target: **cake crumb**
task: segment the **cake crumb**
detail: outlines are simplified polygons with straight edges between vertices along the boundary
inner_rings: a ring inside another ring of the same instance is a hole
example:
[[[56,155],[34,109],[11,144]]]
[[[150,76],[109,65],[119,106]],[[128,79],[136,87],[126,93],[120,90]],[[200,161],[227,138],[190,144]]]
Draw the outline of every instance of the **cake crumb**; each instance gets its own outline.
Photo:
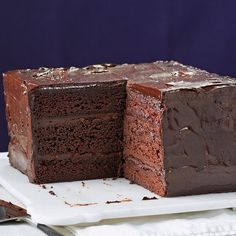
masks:
[[[57,196],[54,191],[50,190],[52,191],[49,191],[49,195],[50,194],[54,196]]]
[[[122,200],[108,201],[106,201],[106,204],[121,203],[124,202],[129,202],[133,200],[126,198]]]
[[[134,181],[130,181],[129,183],[131,184],[135,184]]]
[[[85,184],[82,180],[81,185],[82,183],[82,187],[85,187]]]
[[[53,187],[54,186],[49,187],[52,189]]]
[[[41,188],[46,189],[46,186],[44,185],[41,186],[43,187]]]
[[[115,201],[106,201],[106,204],[119,203],[120,203],[122,202],[117,200]]]
[[[158,198],[154,196],[155,197],[148,197],[146,196],[141,199],[143,200],[153,200],[158,199]]]

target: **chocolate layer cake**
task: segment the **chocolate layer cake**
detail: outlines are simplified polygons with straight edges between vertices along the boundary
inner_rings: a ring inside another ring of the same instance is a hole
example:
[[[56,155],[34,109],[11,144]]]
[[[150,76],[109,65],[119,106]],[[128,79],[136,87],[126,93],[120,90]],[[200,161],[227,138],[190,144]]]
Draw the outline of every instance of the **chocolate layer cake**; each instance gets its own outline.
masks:
[[[127,88],[127,102],[124,125],[124,171],[125,177],[137,183],[162,196],[172,196],[231,191],[236,191],[236,101],[236,80],[226,77],[222,77],[174,62],[158,62],[151,64],[138,65],[130,76]]]
[[[6,110],[8,122],[10,139],[9,150],[9,156],[11,165],[28,175],[31,182],[40,183],[111,177],[117,176],[121,165],[123,147],[122,143],[123,135],[123,112],[125,107],[126,87],[126,80],[118,78],[115,73],[112,73],[112,65],[107,64],[88,67],[82,69],[72,68],[67,69],[61,68],[55,69],[41,68],[37,70],[20,70],[9,72],[4,74],[4,84],[6,104]]]
[[[123,168],[124,176],[133,182],[141,185],[162,196],[173,196],[217,192],[236,191],[236,80],[220,76],[174,62],[165,62],[161,61],[147,64],[114,66],[110,65],[97,65],[81,69],[73,68],[66,69],[62,68],[54,69],[41,68],[37,70],[12,71],[4,74],[4,82],[7,114],[10,138],[9,151],[10,162],[15,167],[28,175],[31,182],[39,183],[113,177],[118,175],[121,168],[122,158],[124,162]]]

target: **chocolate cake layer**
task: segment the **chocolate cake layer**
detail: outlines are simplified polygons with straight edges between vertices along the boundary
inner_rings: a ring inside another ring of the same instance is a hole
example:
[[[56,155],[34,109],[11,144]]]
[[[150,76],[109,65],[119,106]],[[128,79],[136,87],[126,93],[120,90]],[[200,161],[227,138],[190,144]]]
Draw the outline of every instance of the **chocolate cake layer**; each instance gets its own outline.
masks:
[[[63,86],[56,85],[48,87],[42,87],[34,89],[29,92],[30,105],[32,114],[38,118],[44,118],[54,117],[69,116],[73,115],[79,117],[88,114],[93,114],[109,112],[123,112],[125,105],[125,89],[121,89],[123,82],[108,81],[106,84],[102,83],[103,84],[98,83],[95,87],[81,84],[77,85],[63,84]]]
[[[69,154],[65,155],[63,159],[59,159],[55,158],[50,160],[38,160],[35,166],[35,171],[36,181],[33,182],[40,183],[58,182],[69,181],[93,179],[116,177],[120,175],[120,171],[122,162],[122,152],[117,153],[113,153],[103,154],[91,153],[82,155],[76,154]]]
[[[165,176],[163,171],[156,168],[152,168],[139,160],[134,158],[125,158],[125,162],[124,169],[125,177],[132,181],[130,182],[133,183],[137,183],[150,190],[151,191],[156,193],[161,196],[165,196],[166,195]]]
[[[51,121],[51,123],[43,121],[38,126],[35,121],[33,126],[34,142],[34,146],[37,151],[39,156],[50,154],[61,154],[71,152],[78,153],[87,153],[92,151],[101,153],[101,151],[105,153],[115,151],[113,152],[122,151],[122,147],[121,143],[123,130],[123,116],[116,113],[109,113],[100,117],[95,114],[91,117],[73,118],[66,119],[64,118],[59,121]]]

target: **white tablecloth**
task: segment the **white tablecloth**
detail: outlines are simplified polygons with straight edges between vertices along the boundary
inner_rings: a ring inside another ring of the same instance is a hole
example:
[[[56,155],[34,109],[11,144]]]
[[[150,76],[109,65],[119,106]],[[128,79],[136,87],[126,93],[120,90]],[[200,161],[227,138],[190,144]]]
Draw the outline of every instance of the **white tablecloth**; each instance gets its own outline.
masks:
[[[236,235],[236,212],[228,209],[223,210],[211,211],[194,213],[182,214],[178,214],[162,216],[150,217],[135,219],[118,220],[108,221],[95,226],[83,227],[70,227],[77,235],[85,235],[83,236],[95,235],[104,236],[109,235],[116,236],[120,235],[125,236],[135,236],[139,235],[146,236],[187,236],[192,235],[196,236],[200,235],[209,236],[217,236]]]

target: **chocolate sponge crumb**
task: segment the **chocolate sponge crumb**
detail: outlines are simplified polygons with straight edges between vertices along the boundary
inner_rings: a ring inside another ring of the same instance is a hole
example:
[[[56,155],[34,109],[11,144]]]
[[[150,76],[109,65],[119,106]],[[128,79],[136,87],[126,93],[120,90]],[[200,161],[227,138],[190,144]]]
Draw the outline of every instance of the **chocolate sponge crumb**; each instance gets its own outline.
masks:
[[[119,203],[121,203],[121,201],[106,201],[106,204]]]
[[[49,195],[50,194],[54,196],[57,196],[54,191],[50,190],[52,191],[49,191]]]
[[[159,198],[154,197],[156,196],[152,197],[149,197],[145,196],[145,198],[144,196],[142,200],[154,200]]]
[[[41,188],[46,189],[46,186],[44,185],[41,186],[43,187]]]
[[[110,201],[106,201],[106,204],[121,203],[124,202],[129,202],[133,200],[130,199],[124,199],[122,200],[118,201],[120,200]]]

